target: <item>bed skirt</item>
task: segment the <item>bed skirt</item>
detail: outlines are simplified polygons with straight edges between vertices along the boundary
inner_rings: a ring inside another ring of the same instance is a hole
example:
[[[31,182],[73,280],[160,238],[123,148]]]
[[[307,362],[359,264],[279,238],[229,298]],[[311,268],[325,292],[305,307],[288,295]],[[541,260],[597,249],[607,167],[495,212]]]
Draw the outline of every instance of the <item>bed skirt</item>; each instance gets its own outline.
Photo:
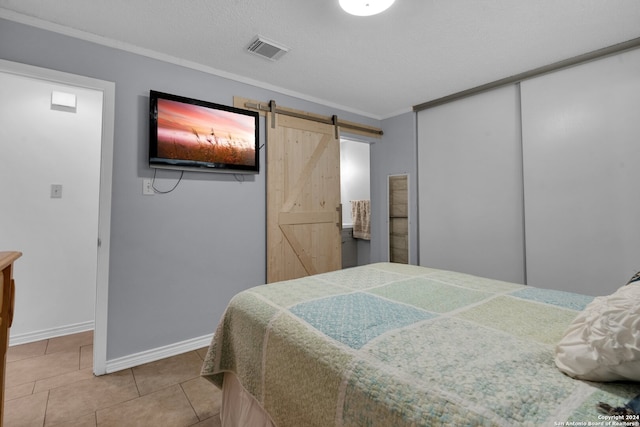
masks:
[[[221,423],[221,427],[275,427],[269,416],[251,394],[248,393],[240,383],[236,375],[230,372],[225,372],[222,390],[222,403],[220,415]]]

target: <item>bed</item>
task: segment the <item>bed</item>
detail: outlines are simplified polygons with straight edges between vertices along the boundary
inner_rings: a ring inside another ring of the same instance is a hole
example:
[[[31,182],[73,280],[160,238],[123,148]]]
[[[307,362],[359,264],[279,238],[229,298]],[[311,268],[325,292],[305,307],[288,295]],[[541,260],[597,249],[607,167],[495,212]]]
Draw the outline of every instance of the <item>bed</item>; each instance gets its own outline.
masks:
[[[640,393],[640,383],[632,381],[594,382],[575,379],[558,370],[554,358],[556,346],[579,313],[592,303],[593,297],[514,284],[455,272],[401,264],[377,263],[248,289],[232,298],[216,330],[202,368],[202,375],[223,390],[222,423],[228,425],[295,427],[320,426],[417,426],[454,425],[458,426],[575,425],[613,421],[595,409],[599,401],[618,407]]]

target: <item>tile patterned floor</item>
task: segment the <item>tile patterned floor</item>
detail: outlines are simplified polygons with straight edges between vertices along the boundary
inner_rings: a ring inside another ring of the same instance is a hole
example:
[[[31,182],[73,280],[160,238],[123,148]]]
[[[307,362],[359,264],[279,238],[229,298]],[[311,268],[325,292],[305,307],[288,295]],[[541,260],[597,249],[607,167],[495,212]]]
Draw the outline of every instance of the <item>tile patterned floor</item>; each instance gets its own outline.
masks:
[[[222,394],[216,387],[199,376],[200,368],[207,349],[197,350],[100,377],[94,376],[92,372],[92,331],[77,334],[10,347],[7,356],[5,407],[4,422],[5,427],[43,427],[58,426],[73,427],[77,426],[106,427],[150,426],[159,427],[220,427],[219,414]]]

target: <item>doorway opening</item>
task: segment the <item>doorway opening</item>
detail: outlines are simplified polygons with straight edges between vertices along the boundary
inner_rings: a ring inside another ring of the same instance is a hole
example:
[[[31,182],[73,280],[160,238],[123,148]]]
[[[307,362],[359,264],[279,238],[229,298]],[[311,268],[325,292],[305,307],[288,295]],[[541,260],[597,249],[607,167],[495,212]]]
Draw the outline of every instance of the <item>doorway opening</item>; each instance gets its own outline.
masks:
[[[1,222],[13,225],[1,230],[0,241],[11,249],[23,252],[23,262],[16,265],[16,306],[10,341],[11,346],[94,329],[94,374],[99,375],[106,373],[106,338],[113,144],[115,98],[114,83],[8,61],[0,60],[0,116],[6,137],[0,141],[4,161],[0,167],[0,192],[13,203],[2,211]]]
[[[362,221],[362,218],[354,218],[353,204],[366,201],[370,208],[370,143],[341,137],[340,144],[340,173],[342,213],[342,267],[346,268],[370,263],[370,237],[366,237],[366,233],[359,233],[360,227],[353,221]],[[370,213],[364,213],[367,217]]]

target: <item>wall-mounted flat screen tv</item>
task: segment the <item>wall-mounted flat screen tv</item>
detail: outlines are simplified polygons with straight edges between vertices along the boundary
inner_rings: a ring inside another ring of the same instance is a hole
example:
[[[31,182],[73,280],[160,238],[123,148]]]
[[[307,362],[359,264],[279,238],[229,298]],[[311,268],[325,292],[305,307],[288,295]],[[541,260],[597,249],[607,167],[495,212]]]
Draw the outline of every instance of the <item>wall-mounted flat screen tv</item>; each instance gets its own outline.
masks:
[[[256,112],[151,90],[150,95],[149,164],[151,168],[159,168],[196,171],[237,173],[259,173],[259,150],[258,113]]]

